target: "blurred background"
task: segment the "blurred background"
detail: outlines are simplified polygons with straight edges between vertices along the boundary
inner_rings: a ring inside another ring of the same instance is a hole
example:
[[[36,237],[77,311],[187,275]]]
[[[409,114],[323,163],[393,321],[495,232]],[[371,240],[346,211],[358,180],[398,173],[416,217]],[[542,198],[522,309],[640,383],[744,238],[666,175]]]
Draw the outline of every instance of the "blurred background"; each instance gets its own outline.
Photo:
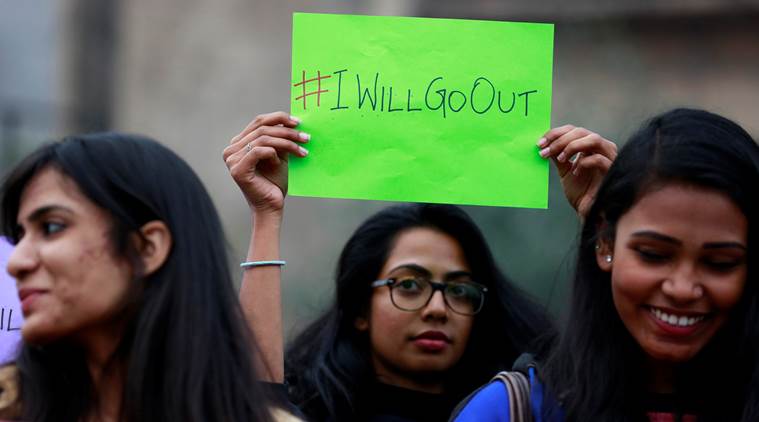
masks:
[[[552,126],[570,123],[590,128],[621,145],[643,119],[675,106],[698,107],[726,115],[744,126],[755,138],[759,137],[759,0],[407,0],[300,1],[292,0],[130,0],[0,0],[0,174],[40,143],[71,133],[116,130],[148,134],[174,149],[194,167],[209,189],[223,218],[230,245],[234,274],[241,274],[236,264],[245,256],[250,230],[249,210],[220,157],[224,147],[257,113],[289,109],[291,15],[294,11],[548,22],[555,23],[554,81]],[[504,272],[560,317],[573,265],[572,253],[579,222],[563,197],[556,173],[552,170],[549,210],[465,207],[484,231]],[[389,203],[288,197],[283,232],[282,257],[288,261],[283,280],[285,324],[289,336],[331,300],[334,267],[342,245],[361,221]]]

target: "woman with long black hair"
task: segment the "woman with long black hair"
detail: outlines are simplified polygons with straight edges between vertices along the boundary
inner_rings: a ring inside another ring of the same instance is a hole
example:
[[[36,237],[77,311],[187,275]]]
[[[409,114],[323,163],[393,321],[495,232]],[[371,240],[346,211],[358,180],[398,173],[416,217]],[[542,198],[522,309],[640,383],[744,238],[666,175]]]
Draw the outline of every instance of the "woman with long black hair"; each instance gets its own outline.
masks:
[[[8,271],[16,280],[25,320],[22,330],[24,343],[10,376],[14,389],[4,388],[2,416],[32,422],[55,421],[162,421],[273,421],[275,410],[258,380],[251,356],[255,356],[228,271],[222,227],[210,198],[192,169],[170,150],[147,138],[114,133],[104,133],[69,137],[36,150],[11,171],[2,186],[0,201],[2,233],[16,244],[8,263]]]
[[[688,422],[759,421],[759,249],[759,146],[744,129],[726,118],[702,110],[676,109],[650,119],[624,146],[599,189],[582,230],[570,312],[565,331],[556,347],[529,370],[532,400],[527,407],[508,400],[504,383],[494,382],[482,389],[458,415],[457,421],[509,421],[509,411],[531,411],[536,421],[679,421]]]
[[[290,155],[304,157],[309,136],[295,129],[299,121],[282,112],[258,116],[224,151],[225,161],[251,208],[254,228],[248,258],[251,268],[245,272],[240,297],[254,332],[265,348],[263,355],[271,368],[270,381],[288,381],[292,399],[312,420],[349,421],[445,421],[456,403],[499,370],[510,368],[514,359],[525,350],[540,352],[540,347],[553,336],[553,328],[546,314],[501,274],[479,229],[461,209],[450,205],[413,204],[390,207],[369,218],[355,231],[342,250],[336,273],[336,296],[334,302],[296,337],[287,350],[283,368],[279,316],[279,267],[275,265],[279,259],[279,233],[287,184],[287,163]],[[582,160],[559,164],[570,203],[584,210],[616,151],[613,143],[583,129],[566,126],[549,133],[552,141],[585,156]]]

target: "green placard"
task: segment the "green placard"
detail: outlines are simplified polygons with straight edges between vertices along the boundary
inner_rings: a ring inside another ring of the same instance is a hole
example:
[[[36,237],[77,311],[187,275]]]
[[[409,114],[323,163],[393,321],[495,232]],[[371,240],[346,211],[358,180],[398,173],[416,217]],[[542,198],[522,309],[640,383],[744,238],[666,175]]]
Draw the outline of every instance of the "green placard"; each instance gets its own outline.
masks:
[[[293,18],[291,113],[303,120],[299,129],[311,134],[308,157],[290,159],[290,194],[299,196],[543,208],[547,208],[548,186],[548,163],[537,155],[536,142],[550,127],[553,38],[553,24],[544,24],[444,19],[294,13]]]

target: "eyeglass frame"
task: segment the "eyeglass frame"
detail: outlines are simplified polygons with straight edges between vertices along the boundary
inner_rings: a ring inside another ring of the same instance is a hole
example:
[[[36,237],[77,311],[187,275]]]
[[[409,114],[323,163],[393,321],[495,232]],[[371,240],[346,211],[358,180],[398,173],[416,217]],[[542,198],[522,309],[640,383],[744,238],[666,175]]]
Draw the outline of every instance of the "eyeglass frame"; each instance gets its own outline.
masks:
[[[398,282],[401,278],[391,277],[393,278],[382,279],[374,281],[369,285],[373,288],[376,288],[386,286],[389,288],[390,296],[392,304],[399,310],[407,312],[414,312],[424,308],[429,304],[436,291],[440,291],[443,297],[446,307],[456,314],[467,316],[473,316],[479,313],[484,306],[485,300],[485,294],[488,290],[487,287],[473,281],[459,282],[459,284],[469,284],[479,289],[482,294],[482,300],[477,310],[470,314],[457,311],[450,305],[445,294],[445,289],[448,283],[454,283],[452,282],[438,282],[421,278],[428,283],[429,283],[432,289],[431,293],[424,304],[415,309],[405,309],[398,306],[395,302],[392,291],[394,283]],[[416,277],[407,277],[411,279]]]

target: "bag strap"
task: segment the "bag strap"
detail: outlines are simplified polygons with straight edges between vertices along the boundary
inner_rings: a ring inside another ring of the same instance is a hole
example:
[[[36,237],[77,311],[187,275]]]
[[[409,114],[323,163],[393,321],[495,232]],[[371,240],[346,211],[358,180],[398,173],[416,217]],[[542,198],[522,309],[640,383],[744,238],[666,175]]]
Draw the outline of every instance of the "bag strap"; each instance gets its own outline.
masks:
[[[529,422],[533,421],[530,397],[530,386],[528,378],[522,373],[517,371],[504,371],[497,374],[493,379],[503,382],[505,384],[509,400],[510,410],[510,422]]]

